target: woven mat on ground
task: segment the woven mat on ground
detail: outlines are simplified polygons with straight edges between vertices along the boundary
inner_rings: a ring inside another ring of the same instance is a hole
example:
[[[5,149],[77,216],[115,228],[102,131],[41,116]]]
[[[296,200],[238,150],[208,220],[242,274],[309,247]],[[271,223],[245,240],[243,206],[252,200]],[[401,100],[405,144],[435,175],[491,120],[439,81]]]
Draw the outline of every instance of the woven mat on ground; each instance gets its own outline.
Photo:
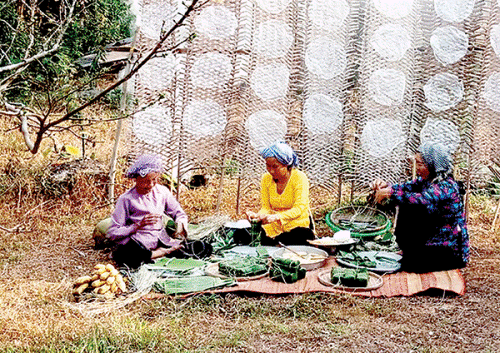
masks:
[[[451,292],[462,296],[465,292],[465,281],[459,269],[421,274],[401,272],[383,275],[383,285],[378,289],[367,291],[348,292],[354,295],[372,297],[382,297],[409,296],[424,292],[430,289],[442,290],[444,293]],[[342,293],[338,289],[321,284],[318,280],[318,273],[322,270],[336,266],[334,258],[330,257],[322,268],[307,272],[306,278],[291,284],[286,284],[274,281],[267,277],[256,280],[244,282],[239,282],[237,286],[223,288],[207,292],[210,293],[249,292],[267,294],[296,294],[312,292],[335,292]]]

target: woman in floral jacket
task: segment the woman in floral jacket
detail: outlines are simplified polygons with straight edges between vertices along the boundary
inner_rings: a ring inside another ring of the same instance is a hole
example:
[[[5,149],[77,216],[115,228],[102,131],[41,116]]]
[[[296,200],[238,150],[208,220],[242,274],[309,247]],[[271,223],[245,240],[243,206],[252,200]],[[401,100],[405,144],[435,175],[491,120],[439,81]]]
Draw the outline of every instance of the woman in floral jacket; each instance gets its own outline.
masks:
[[[426,143],[419,148],[415,158],[418,178],[405,183],[391,185],[380,179],[374,181],[372,185],[375,192],[375,201],[380,203],[386,200],[399,206],[398,217],[395,230],[396,240],[403,254],[401,269],[408,272],[415,272],[420,273],[461,268],[466,266],[469,256],[469,240],[464,209],[463,196],[463,190],[452,175],[452,162],[451,155],[445,147],[438,143]]]

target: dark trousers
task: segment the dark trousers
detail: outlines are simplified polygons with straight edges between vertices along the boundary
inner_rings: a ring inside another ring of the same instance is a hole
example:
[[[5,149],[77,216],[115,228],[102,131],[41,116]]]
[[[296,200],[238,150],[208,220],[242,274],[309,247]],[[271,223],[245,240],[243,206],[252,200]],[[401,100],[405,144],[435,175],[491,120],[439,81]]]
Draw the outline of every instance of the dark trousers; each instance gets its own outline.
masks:
[[[426,247],[416,248],[409,250],[403,251],[401,263],[401,270],[403,271],[417,273],[425,273],[437,271],[442,271],[466,267],[460,255],[459,257],[453,252],[451,248],[434,246],[424,246]]]
[[[434,235],[439,227],[440,218],[428,212],[426,207],[422,205],[401,205],[400,208],[395,231],[396,241],[402,251],[401,270],[406,272],[423,273],[461,268],[465,266],[460,253],[456,254],[451,248],[443,246],[430,246],[426,244],[430,237]]]
[[[132,239],[130,239],[127,243],[122,245],[118,245],[112,253],[113,260],[117,263],[119,267],[128,267],[132,269],[138,268],[141,264],[146,263],[152,263],[152,251],[148,250],[141,244]]]
[[[125,244],[118,246],[112,253],[112,257],[119,267],[128,267],[132,269],[135,269],[139,267],[144,263],[153,263],[152,256],[152,251],[148,250],[141,244],[132,239]],[[204,241],[194,241],[184,242],[184,246],[182,249],[176,250],[166,255],[166,257],[173,258],[193,258],[200,259],[208,257],[212,254],[213,249],[211,244]],[[158,246],[168,248],[165,244],[159,242]]]
[[[277,246],[280,242],[285,245],[311,245],[306,241],[315,239],[315,236],[313,232],[310,228],[302,227],[297,227],[289,231],[280,234],[274,238],[271,238],[265,235],[264,231],[261,236],[261,244],[267,246]]]

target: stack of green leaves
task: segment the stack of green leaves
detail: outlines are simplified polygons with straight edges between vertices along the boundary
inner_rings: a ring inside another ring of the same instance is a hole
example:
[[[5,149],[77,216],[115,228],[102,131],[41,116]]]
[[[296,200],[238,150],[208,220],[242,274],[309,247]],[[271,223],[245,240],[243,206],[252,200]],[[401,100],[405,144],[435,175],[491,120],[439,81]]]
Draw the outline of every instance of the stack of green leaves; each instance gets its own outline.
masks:
[[[351,252],[339,251],[339,253],[338,257],[344,261],[349,262],[349,263],[358,267],[362,267],[373,268],[377,266],[376,262],[365,256],[361,256],[356,252]]]
[[[203,273],[203,269],[207,263],[206,261],[189,258],[185,259],[171,258],[161,258],[153,264],[142,265],[150,271],[154,271],[155,275],[159,277],[174,277],[193,276],[197,276]]]
[[[333,267],[331,271],[331,281],[333,284],[351,287],[366,287],[368,284],[369,274],[367,269],[358,269],[337,267]]]
[[[250,277],[259,275],[267,272],[268,268],[266,260],[258,257],[252,257],[237,257],[219,262],[219,272],[224,275],[232,277]]]
[[[206,276],[199,276],[195,277],[182,277],[168,278],[161,281],[157,281],[154,285],[154,290],[168,294],[183,294],[201,292],[206,290],[235,285],[236,281],[232,278],[228,278],[224,279],[216,277]]]
[[[305,277],[306,273],[307,272],[305,268],[301,267],[300,262],[289,259],[278,258],[274,258],[271,265],[270,274],[271,279],[282,282],[287,283],[293,283]]]
[[[249,233],[251,237],[251,241],[250,246],[259,246],[261,243],[261,233],[262,229],[260,221],[252,221]]]
[[[219,254],[226,250],[230,249],[236,246],[234,239],[234,230],[229,230],[222,228],[211,234],[210,238],[213,249],[213,254]]]

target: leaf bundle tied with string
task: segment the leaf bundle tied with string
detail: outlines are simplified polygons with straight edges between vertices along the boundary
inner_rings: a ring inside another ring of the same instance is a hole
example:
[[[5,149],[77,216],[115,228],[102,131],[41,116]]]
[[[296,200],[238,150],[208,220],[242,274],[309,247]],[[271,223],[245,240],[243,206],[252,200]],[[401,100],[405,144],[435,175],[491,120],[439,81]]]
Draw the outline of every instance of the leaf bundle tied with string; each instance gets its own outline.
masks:
[[[351,287],[365,287],[368,285],[369,275],[367,269],[357,269],[337,267],[333,267],[331,271],[331,281],[333,284]]]
[[[270,270],[270,275],[271,279],[277,281],[287,283],[293,283],[305,277],[307,270],[301,266],[299,261],[289,259],[279,258],[274,258],[272,262]]]
[[[232,259],[223,261],[219,263],[219,273],[232,277],[247,277],[256,276],[267,272],[268,268],[266,260],[256,257],[237,257]]]
[[[366,256],[360,256],[358,253],[354,252],[351,253],[343,251],[339,251],[339,258],[356,266],[372,268],[376,267],[376,262],[371,260],[371,259]]]

